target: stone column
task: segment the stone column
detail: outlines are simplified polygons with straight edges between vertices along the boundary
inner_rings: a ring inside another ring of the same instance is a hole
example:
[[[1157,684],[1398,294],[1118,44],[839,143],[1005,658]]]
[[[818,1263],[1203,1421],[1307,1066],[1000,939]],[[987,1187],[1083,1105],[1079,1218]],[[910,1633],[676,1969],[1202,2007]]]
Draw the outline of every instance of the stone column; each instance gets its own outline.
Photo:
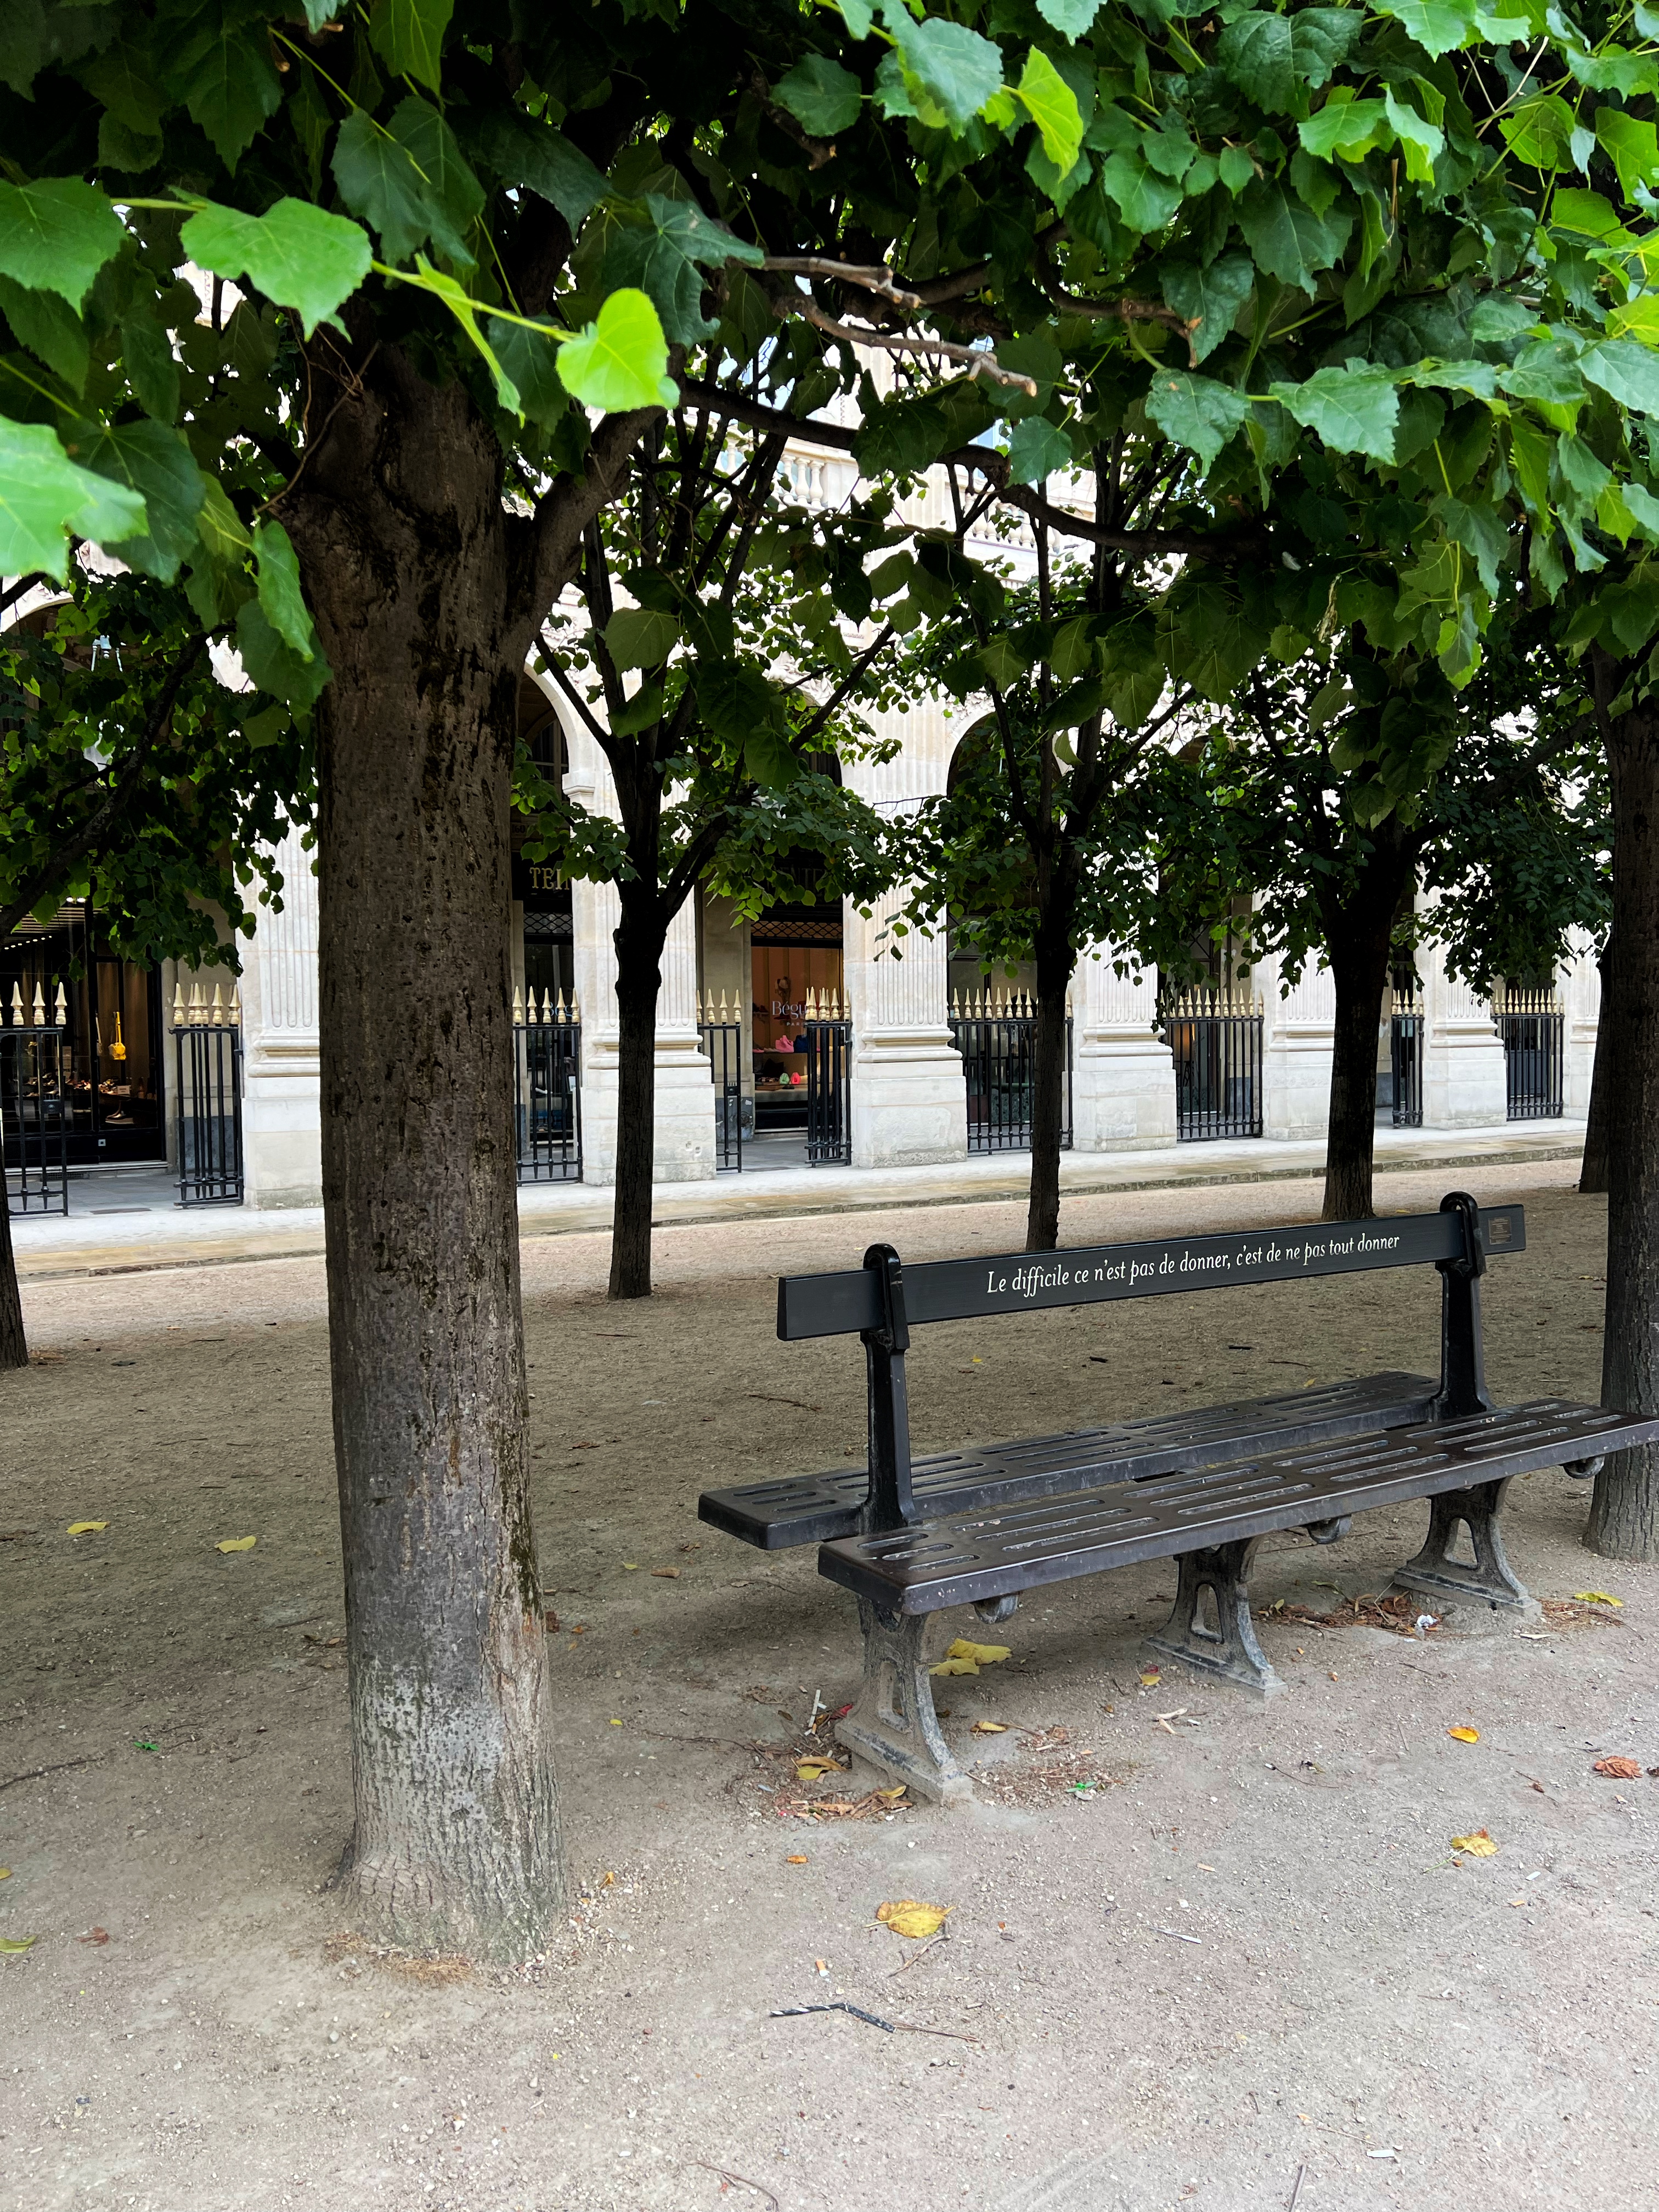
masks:
[[[1073,1126],[1074,1151],[1080,1152],[1154,1149],[1174,1145],[1176,1136],[1176,1085],[1171,1052],[1156,1028],[1157,980],[1152,969],[1120,977],[1114,967],[1115,947],[1097,947],[1081,956],[1073,984]]]
[[[1323,1139],[1328,1132],[1334,1048],[1334,986],[1329,969],[1317,968],[1310,954],[1296,984],[1282,990],[1280,962],[1275,956],[1261,962],[1251,979],[1263,1001],[1263,1135],[1280,1139]]]
[[[1423,1051],[1424,1127],[1437,1129],[1503,1126],[1507,1117],[1507,1086],[1504,1048],[1495,1028],[1490,1002],[1463,981],[1454,981],[1447,975],[1443,948],[1432,944],[1423,946],[1417,956],[1424,1021]]]
[[[283,884],[282,912],[258,908],[255,937],[243,946],[240,986],[244,1060],[243,1132],[246,1203],[259,1207],[313,1206],[321,1204],[318,986],[317,888],[310,854],[302,848],[299,833],[291,830],[277,850]]]
[[[948,940],[943,927],[931,938],[913,931],[896,940],[889,926],[902,902],[899,894],[889,894],[867,923],[849,902],[845,910],[844,967],[854,1028],[850,1078],[853,1162],[855,1166],[898,1166],[963,1160],[967,1154],[966,1086],[963,1066],[947,1024]],[[880,734],[899,738],[902,748],[891,761],[849,763],[846,781],[884,811],[897,817],[925,794],[943,790],[956,736],[945,708],[932,700],[906,712],[877,717]]]
[[[1565,1010],[1564,1108],[1567,1117],[1584,1118],[1589,1111],[1601,1006],[1601,973],[1591,939],[1583,933],[1575,930],[1570,937],[1568,958],[1558,973],[1557,986]]]
[[[654,1178],[660,1182],[708,1179],[714,1175],[714,1101],[709,1062],[701,1048],[696,1019],[697,969],[696,902],[688,898],[670,927],[663,955],[656,1030],[655,1064]]]

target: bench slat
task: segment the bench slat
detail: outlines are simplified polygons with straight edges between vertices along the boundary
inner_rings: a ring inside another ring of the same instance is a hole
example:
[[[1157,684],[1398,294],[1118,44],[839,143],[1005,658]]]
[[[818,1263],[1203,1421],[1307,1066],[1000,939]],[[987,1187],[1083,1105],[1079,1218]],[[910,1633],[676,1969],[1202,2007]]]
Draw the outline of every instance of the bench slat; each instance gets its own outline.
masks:
[[[988,1512],[959,1512],[886,1534],[825,1542],[819,1552],[819,1572],[894,1613],[921,1614],[1228,1540],[1254,1536],[1634,1447],[1659,1438],[1659,1420],[1551,1398],[1467,1419],[1395,1429],[1270,1456],[1262,1455]]]
[[[1425,1421],[1437,1384],[1428,1377],[1393,1371],[1294,1393],[1194,1408],[1062,1435],[931,1455],[911,1463],[916,1504],[934,1516],[1097,1487],[1103,1480],[1133,1480],[1237,1458],[1261,1438],[1282,1449]],[[860,1466],[812,1476],[777,1479],[704,1492],[697,1506],[701,1520],[763,1549],[775,1550],[856,1534],[868,1474]]]
[[[1443,1212],[1429,1215],[1283,1227],[1060,1251],[1038,1256],[1024,1253],[907,1266],[903,1276],[906,1316],[910,1325],[1246,1284],[1304,1279],[1457,1258],[1464,1248],[1459,1216]],[[882,1321],[876,1276],[863,1269],[779,1279],[777,1334],[787,1341],[876,1329]],[[1525,1249],[1524,1211],[1514,1206],[1480,1210],[1481,1238],[1490,1257]]]

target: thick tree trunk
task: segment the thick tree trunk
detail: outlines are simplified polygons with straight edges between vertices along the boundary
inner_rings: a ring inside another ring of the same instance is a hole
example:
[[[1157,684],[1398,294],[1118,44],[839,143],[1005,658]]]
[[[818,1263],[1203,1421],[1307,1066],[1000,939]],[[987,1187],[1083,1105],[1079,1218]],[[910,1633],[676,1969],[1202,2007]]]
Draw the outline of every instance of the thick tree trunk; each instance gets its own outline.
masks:
[[[1606,1039],[1608,1223],[1602,1401],[1611,1407],[1646,1413],[1659,1412],[1659,714],[1646,706],[1612,723],[1607,744],[1613,811],[1613,921],[1599,1034]],[[1596,1480],[1586,1543],[1607,1556],[1639,1560],[1659,1559],[1659,1448],[1650,1446],[1613,1455]]]
[[[333,681],[318,707],[323,1168],[334,1424],[344,1553],[356,1823],[341,1873],[352,1910],[377,1935],[403,1946],[514,1960],[539,1950],[566,1910],[541,1601],[526,1479],[526,1406],[518,1258],[509,994],[509,786],[519,673],[528,638],[506,629],[510,599],[499,451],[458,383],[434,390],[386,345],[362,402],[344,410],[286,507]]]
[[[1031,1123],[1031,1169],[1025,1249],[1033,1252],[1055,1249],[1059,1235],[1060,1156],[1067,1083],[1066,997],[1076,961],[1068,923],[1039,927],[1036,945],[1036,1012],[1033,1052],[1033,1080]]]
[[[1393,908],[1360,898],[1328,931],[1327,950],[1336,993],[1322,1218],[1327,1220],[1367,1218],[1372,1216],[1379,1018],[1388,979]]]
[[[1610,975],[1610,943],[1598,962],[1601,977],[1601,1005],[1586,1122],[1586,1133],[1578,1190],[1583,1194],[1606,1194],[1608,1189],[1609,1152]]]
[[[631,914],[625,886],[622,921],[616,933],[619,1027],[616,1184],[609,1295],[613,1300],[648,1297],[652,1287],[651,1224],[654,1161],[654,1075],[656,1018],[665,929],[655,914]]]
[[[28,1357],[9,1221],[9,1211],[3,1184],[0,1182],[0,1372],[27,1366]]]

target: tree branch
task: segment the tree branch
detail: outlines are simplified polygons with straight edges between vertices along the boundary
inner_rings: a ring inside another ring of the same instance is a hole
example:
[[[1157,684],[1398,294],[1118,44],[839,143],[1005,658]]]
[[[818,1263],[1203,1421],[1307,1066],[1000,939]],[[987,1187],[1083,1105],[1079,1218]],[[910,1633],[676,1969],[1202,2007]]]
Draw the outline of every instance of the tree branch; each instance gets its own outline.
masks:
[[[773,297],[774,316],[783,321],[796,314],[825,334],[851,343],[896,354],[933,356],[965,364],[970,377],[981,377],[1024,392],[1035,398],[1038,387],[1031,377],[1003,368],[993,354],[933,337],[884,333],[869,327],[848,325],[830,315],[803,294]]]
[[[800,741],[805,743],[817,736],[837,711],[848,695],[896,634],[890,622],[867,650],[855,661],[842,684],[799,733]]]

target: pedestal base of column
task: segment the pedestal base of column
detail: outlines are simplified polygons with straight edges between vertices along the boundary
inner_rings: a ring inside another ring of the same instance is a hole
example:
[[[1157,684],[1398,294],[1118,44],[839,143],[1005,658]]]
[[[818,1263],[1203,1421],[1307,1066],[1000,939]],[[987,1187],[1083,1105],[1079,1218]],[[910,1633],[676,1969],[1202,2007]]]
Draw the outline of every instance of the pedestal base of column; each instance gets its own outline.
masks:
[[[856,1042],[851,1065],[850,1084],[853,1163],[857,1167],[906,1166],[963,1161],[967,1158],[966,1090],[962,1060],[946,1030],[931,1028],[915,1031],[884,1031]]]
[[[656,1049],[653,1181],[669,1182],[711,1179],[716,1171],[714,1093],[708,1062],[694,1041],[659,1038]],[[583,1182],[601,1188],[615,1184],[619,1078],[615,1040],[591,1046],[584,1055],[582,1081]]]
[[[1263,1054],[1263,1134],[1269,1139],[1291,1140],[1324,1138],[1328,1134],[1333,1054],[1328,1028],[1302,1041],[1292,1032],[1278,1031]]]
[[[1424,1042],[1423,1075],[1424,1127],[1433,1130],[1502,1125],[1507,1118],[1506,1058],[1502,1042],[1493,1033],[1489,1018],[1470,1024],[1433,1023]]]
[[[246,1205],[263,1209],[319,1206],[322,1202],[320,1152],[320,1085],[316,1048],[313,1045],[301,1048],[261,1047],[252,1056],[246,1070],[242,1115]]]
[[[1176,1142],[1176,1105],[1173,1058],[1169,1048],[1143,1029],[1126,1034],[1097,1033],[1085,1036],[1075,1053],[1073,1082],[1073,1149],[1076,1153],[1163,1149]]]

